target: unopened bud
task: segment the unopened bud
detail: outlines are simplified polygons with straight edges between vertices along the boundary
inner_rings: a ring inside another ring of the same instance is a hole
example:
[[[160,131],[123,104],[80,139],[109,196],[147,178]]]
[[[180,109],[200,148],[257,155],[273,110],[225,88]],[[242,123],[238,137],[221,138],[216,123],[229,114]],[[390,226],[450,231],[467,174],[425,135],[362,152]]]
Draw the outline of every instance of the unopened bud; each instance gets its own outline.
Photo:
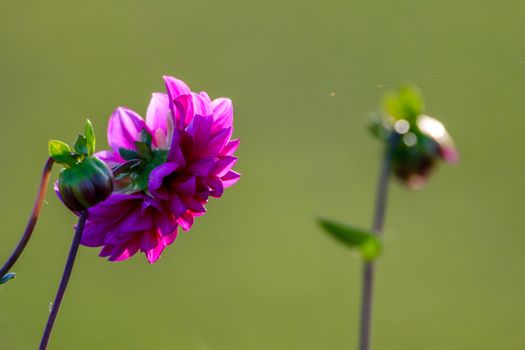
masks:
[[[395,176],[410,188],[420,188],[426,183],[438,160],[442,160],[448,163],[455,163],[460,159],[452,139],[440,121],[424,114],[424,103],[421,94],[417,88],[411,87],[404,87],[388,95],[385,99],[384,113],[375,115],[371,123],[373,133],[385,142],[390,143],[392,160],[392,170]]]
[[[113,191],[113,176],[111,170],[107,167],[105,163],[93,155],[95,147],[95,137],[91,123],[87,120],[85,136],[79,135],[74,145],[74,151],[66,144],[60,141],[52,140],[49,144],[49,154],[56,162],[64,166],[60,174],[57,186],[61,199],[68,208],[75,212],[83,211],[105,200]]]
[[[90,157],[70,168],[65,168],[61,171],[58,182],[58,188],[63,201],[66,206],[73,211],[77,212],[82,211],[91,207],[106,199],[113,192],[113,177],[110,169],[102,161],[95,157]]]

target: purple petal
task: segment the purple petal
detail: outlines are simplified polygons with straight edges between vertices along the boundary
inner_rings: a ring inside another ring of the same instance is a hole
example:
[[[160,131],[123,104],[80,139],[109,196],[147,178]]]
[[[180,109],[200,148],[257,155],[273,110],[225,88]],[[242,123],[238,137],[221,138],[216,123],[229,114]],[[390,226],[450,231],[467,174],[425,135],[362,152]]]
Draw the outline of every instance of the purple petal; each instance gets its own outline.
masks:
[[[167,199],[163,194],[158,191],[162,186],[164,181],[164,178],[172,174],[177,170],[180,169],[180,165],[173,162],[169,162],[161,165],[156,168],[151,172],[149,176],[148,189],[154,196],[158,196],[164,199]]]
[[[181,200],[178,195],[172,195],[168,203],[169,208],[172,215],[176,218],[178,218],[186,212],[188,208],[184,204]]]
[[[196,161],[191,164],[188,169],[190,172],[198,176],[205,176],[205,177],[209,175],[215,165],[217,159],[213,158],[205,158]]]
[[[227,174],[235,164],[236,163],[238,158],[237,157],[227,156],[223,156],[218,158],[220,159],[216,162],[211,174],[216,176],[221,177]]]
[[[155,226],[157,229],[157,231],[162,237],[167,236],[171,234],[177,229],[177,225],[176,221],[171,215],[167,215],[167,214],[163,212],[163,213],[158,212],[155,216]]]
[[[194,176],[186,176],[176,180],[175,187],[178,193],[184,194],[191,195],[195,194],[196,190],[196,177]]]
[[[190,211],[197,213],[202,213],[206,212],[206,208],[205,208],[203,203],[202,203],[198,200],[190,196],[183,196],[182,199],[183,203],[188,207]]]
[[[200,155],[202,156],[206,156],[219,155],[222,150],[227,143],[231,135],[231,128],[227,128],[219,131],[210,139],[206,148]]]
[[[221,179],[217,177],[211,177],[207,179],[206,183],[210,188],[211,189],[210,196],[217,198],[221,197],[224,191],[224,187],[223,183]]]

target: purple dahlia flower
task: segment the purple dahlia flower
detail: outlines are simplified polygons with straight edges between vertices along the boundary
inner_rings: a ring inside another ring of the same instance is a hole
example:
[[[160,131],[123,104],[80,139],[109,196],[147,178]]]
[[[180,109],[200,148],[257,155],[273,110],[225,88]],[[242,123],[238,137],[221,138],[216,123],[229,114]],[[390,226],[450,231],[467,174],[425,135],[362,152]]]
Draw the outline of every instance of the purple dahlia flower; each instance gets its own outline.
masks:
[[[99,152],[97,156],[111,168],[115,176],[115,192],[105,201],[89,209],[89,218],[80,244],[92,247],[103,247],[99,256],[107,257],[113,262],[127,259],[139,251],[144,253],[151,264],[161,256],[163,249],[174,241],[180,227],[184,230],[190,230],[195,217],[205,214],[205,205],[210,197],[221,197],[225,188],[233,185],[241,176],[231,169],[237,160],[234,155],[240,140],[231,140],[233,129],[233,108],[231,100],[222,97],[212,101],[205,92],[193,93],[183,81],[165,76],[167,94],[154,92],[144,120],[132,110],[122,107],[117,108],[110,118],[108,129],[108,140],[111,150]]]

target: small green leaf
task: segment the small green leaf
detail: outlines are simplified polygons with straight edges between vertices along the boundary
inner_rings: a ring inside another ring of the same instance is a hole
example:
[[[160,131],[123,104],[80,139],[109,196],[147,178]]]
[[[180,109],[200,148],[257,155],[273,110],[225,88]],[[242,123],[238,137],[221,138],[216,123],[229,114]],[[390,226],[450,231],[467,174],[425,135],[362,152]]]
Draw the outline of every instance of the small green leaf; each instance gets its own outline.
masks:
[[[70,146],[65,143],[61,141],[55,140],[51,140],[49,143],[49,154],[50,156],[61,155],[65,153],[70,153],[71,151]]]
[[[142,159],[151,160],[152,158],[152,153],[150,147],[144,142],[137,141],[136,140],[135,145],[137,149],[137,152]]]
[[[93,155],[95,151],[96,139],[94,132],[93,126],[90,120],[88,119],[86,120],[85,131],[85,135],[88,153],[88,157]]]
[[[393,117],[397,119],[405,119],[411,123],[414,123],[416,118],[424,112],[424,102],[421,93],[416,87],[408,86],[404,86],[398,90],[387,95],[384,100],[384,107],[386,112]]]
[[[369,261],[374,260],[380,253],[382,249],[382,244],[378,237],[374,233],[358,228],[338,223],[334,221],[326,219],[320,219],[319,222],[322,228],[333,237],[350,248],[354,248],[359,250],[364,260]]]
[[[79,134],[74,144],[74,148],[77,153],[85,155],[88,155],[87,139],[86,138],[84,135]]]
[[[68,167],[74,166],[77,162],[73,156],[70,147],[65,143],[61,141],[55,140],[51,140],[49,143],[49,154],[57,163],[62,164]]]
[[[8,273],[0,278],[0,285],[5,283],[10,280],[16,277],[16,274],[12,272]]]
[[[151,135],[146,129],[142,129],[141,134],[141,141],[147,145],[150,150],[151,148],[152,141],[152,137]]]
[[[120,147],[119,152],[120,155],[123,159],[128,160],[140,159],[140,158],[139,154],[135,151],[122,148],[121,149]]]

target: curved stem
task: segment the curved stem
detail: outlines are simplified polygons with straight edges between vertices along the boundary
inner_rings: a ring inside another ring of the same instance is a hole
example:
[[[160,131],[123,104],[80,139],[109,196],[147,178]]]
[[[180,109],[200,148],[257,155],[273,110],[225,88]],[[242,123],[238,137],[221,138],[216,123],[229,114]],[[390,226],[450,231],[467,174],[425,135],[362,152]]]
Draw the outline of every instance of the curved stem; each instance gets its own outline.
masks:
[[[54,162],[52,158],[48,158],[44,167],[41,179],[41,182],[33,208],[24,232],[18,244],[8,259],[0,270],[0,278],[5,275],[9,271],[19,258],[31,237],[39,216],[45,196],[51,173],[52,167]]]
[[[47,349],[49,341],[57,315],[69,281],[76,257],[84,227],[88,217],[88,212],[84,210],[80,215],[73,240],[71,245],[69,254],[59,286],[44,332],[40,345],[39,350],[43,350]]]
[[[391,169],[393,150],[399,139],[399,134],[394,132],[387,143],[378,181],[372,230],[377,236],[382,234],[385,216],[389,181]],[[360,321],[359,346],[359,350],[370,350],[370,344],[371,324],[373,293],[373,286],[375,265],[373,261],[368,262],[364,262],[362,273],[362,295]]]

